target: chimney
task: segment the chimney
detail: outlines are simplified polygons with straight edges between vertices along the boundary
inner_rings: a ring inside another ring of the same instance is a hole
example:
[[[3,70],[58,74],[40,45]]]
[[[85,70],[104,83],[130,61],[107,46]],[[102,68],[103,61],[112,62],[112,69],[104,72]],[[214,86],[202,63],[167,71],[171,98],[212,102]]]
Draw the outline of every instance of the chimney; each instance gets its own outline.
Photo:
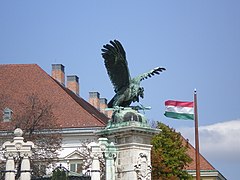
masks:
[[[69,75],[71,76],[67,76],[67,88],[74,92],[78,97],[79,95],[79,77],[75,75]]]
[[[107,111],[104,109],[108,108],[107,101],[107,99],[105,98],[100,98],[100,112],[101,112],[107,116],[107,117],[111,118],[112,116],[113,111],[111,110],[107,110]]]
[[[105,110],[107,107],[107,99],[105,98],[100,98],[100,112],[104,113],[105,115]]]
[[[89,103],[93,106],[98,110],[100,110],[100,99],[99,101],[100,94],[97,92],[89,92]]]
[[[65,77],[64,66],[61,64],[52,64],[52,77],[64,86],[65,84]]]

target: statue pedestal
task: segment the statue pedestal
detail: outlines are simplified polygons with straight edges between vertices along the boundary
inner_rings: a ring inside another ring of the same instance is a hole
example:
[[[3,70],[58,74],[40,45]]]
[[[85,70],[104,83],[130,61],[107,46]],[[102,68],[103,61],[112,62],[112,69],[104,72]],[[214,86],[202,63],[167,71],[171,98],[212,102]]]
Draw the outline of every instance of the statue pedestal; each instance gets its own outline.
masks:
[[[151,149],[152,145],[150,144],[152,136],[160,132],[160,130],[151,128],[147,125],[145,117],[141,114],[136,111],[131,109],[132,110],[126,109],[128,110],[121,110],[120,114],[114,114],[118,117],[117,121],[113,122],[114,117],[109,124],[105,129],[97,132],[96,134],[99,136],[108,138],[112,142],[114,142],[117,149],[117,155],[115,163],[116,168],[115,173],[116,171],[116,180],[136,180],[140,179],[145,180],[151,180]]]

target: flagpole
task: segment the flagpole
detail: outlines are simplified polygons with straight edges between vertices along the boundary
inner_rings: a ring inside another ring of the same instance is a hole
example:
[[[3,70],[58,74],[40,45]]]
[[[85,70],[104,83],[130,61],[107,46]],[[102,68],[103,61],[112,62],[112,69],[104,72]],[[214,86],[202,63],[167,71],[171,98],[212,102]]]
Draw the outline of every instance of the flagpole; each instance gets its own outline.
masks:
[[[195,153],[196,169],[196,180],[200,180],[200,161],[199,146],[199,140],[198,125],[198,119],[197,104],[197,93],[195,88],[194,93],[194,112],[195,128]]]

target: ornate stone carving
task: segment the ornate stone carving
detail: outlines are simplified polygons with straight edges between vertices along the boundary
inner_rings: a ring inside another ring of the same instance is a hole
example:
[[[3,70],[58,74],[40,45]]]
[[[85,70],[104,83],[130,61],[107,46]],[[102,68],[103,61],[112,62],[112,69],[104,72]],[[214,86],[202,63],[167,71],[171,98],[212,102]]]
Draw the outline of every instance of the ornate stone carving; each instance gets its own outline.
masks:
[[[135,172],[136,170],[138,180],[151,180],[151,166],[149,164],[148,159],[146,154],[142,153],[140,153],[138,159],[137,165],[133,166],[135,167]]]
[[[24,142],[24,138],[22,137],[23,133],[23,131],[19,128],[17,128],[16,130],[15,128],[13,142],[6,141],[3,145],[4,155],[6,159],[6,169],[5,180],[15,180],[15,178],[16,166],[20,167],[21,171],[20,179],[29,180],[31,179],[31,175],[30,162],[29,158],[32,154],[31,150],[34,146],[34,145],[31,141]]]

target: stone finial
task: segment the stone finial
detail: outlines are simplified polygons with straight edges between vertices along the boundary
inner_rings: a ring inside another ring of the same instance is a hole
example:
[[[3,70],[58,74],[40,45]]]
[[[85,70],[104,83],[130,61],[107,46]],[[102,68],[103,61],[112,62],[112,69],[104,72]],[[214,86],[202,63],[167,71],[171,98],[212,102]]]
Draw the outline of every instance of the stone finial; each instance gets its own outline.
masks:
[[[17,137],[22,137],[23,133],[23,132],[20,128],[16,128],[14,131],[14,136]]]

